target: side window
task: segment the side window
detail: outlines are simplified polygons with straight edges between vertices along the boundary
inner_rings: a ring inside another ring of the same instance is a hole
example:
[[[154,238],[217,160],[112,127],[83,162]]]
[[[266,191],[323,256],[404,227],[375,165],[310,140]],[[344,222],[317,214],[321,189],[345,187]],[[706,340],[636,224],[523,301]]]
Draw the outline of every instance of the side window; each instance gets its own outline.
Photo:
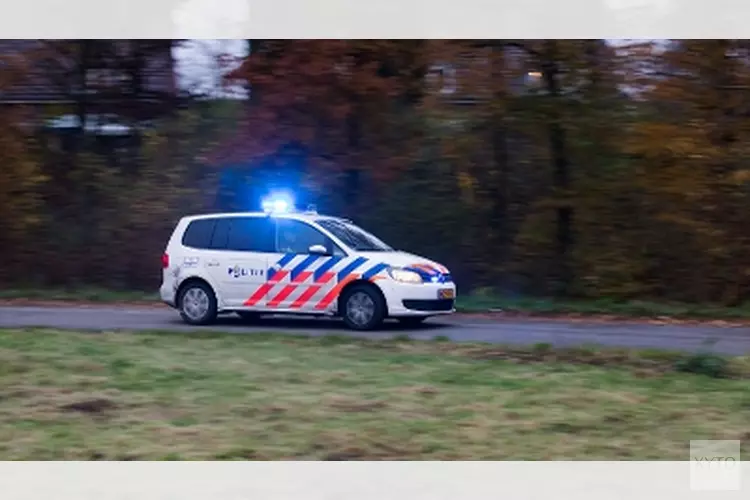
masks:
[[[301,221],[290,219],[277,219],[276,250],[282,253],[288,253],[305,254],[309,253],[309,248],[314,245],[323,245],[329,253],[340,253],[331,240],[315,228]]]
[[[226,218],[221,218],[216,221],[216,223],[211,241],[210,249],[222,250],[227,249],[231,220]]]
[[[231,219],[227,244],[226,248],[235,251],[260,252],[273,252],[273,226],[271,221],[265,217],[239,217]]]
[[[193,248],[200,249],[205,249],[209,248],[211,244],[212,234],[214,230],[215,219],[201,219],[190,222],[183,235],[182,240],[182,245]]]

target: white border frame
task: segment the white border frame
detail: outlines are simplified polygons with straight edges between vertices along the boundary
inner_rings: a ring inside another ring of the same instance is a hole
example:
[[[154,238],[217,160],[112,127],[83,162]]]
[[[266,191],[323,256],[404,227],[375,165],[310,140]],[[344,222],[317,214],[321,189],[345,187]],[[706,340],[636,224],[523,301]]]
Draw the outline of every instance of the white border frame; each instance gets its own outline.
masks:
[[[381,0],[370,2],[350,0],[170,0],[27,0],[20,2],[7,1],[0,20],[0,32],[7,38],[174,38],[201,39],[300,38],[628,38],[749,38],[750,3],[743,0],[575,0],[567,2],[556,0],[465,0],[458,2],[443,2],[423,0]]]
[[[686,462],[157,462],[4,462],[0,467],[0,490],[8,500],[52,499],[56,500],[193,499],[332,500],[336,499],[381,500],[396,498],[414,500],[535,499],[546,500],[562,498],[582,500],[633,499],[643,500],[746,499],[750,483],[750,466],[744,462],[742,491],[694,491],[690,489],[690,464]]]

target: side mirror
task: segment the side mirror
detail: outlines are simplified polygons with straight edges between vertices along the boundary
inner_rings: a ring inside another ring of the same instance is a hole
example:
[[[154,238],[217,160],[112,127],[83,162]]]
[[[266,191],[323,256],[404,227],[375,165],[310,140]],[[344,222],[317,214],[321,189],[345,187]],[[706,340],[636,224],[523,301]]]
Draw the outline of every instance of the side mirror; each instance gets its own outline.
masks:
[[[322,245],[313,245],[309,247],[308,251],[310,254],[323,255],[327,255],[328,253],[327,249]]]

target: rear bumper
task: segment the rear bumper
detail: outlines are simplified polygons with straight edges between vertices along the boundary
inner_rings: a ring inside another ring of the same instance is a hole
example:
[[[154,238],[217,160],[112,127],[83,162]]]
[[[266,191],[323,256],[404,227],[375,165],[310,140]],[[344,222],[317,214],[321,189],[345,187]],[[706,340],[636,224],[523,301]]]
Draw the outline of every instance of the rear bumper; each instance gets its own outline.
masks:
[[[455,283],[427,283],[419,285],[403,284],[391,281],[383,284],[384,292],[388,305],[388,315],[392,317],[421,316],[447,315],[455,312]],[[440,298],[440,290],[451,290],[454,298]]]
[[[160,288],[160,297],[162,302],[168,305],[173,308],[176,308],[176,293],[172,284],[168,283],[164,283]]]

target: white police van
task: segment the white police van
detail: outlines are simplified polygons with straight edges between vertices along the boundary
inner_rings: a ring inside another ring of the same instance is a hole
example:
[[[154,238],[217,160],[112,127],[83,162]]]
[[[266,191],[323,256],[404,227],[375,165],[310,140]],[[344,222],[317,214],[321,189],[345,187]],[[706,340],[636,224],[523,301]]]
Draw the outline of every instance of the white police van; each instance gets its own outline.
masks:
[[[416,324],[431,316],[453,313],[456,290],[449,271],[444,266],[424,258],[395,250],[371,234],[345,219],[320,215],[313,210],[302,212],[287,209],[287,203],[278,201],[270,205],[264,204],[264,212],[232,213],[189,216],[181,219],[172,234],[162,259],[163,281],[160,290],[161,300],[179,311],[185,323],[203,326],[214,322],[218,314],[233,312],[248,320],[267,314],[294,314],[340,316],[350,328],[360,330],[376,329],[388,316],[409,324]]]

